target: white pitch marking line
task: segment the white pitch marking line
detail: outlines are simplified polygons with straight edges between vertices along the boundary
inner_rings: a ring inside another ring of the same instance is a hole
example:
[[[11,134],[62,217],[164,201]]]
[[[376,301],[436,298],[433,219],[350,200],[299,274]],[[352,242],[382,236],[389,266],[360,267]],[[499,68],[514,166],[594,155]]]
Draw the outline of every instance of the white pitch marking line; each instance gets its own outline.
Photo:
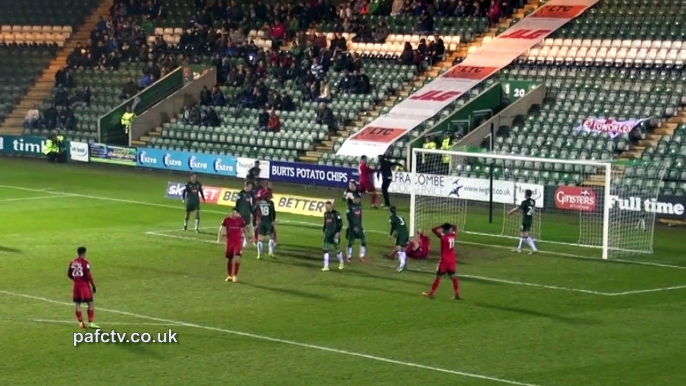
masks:
[[[674,286],[659,288],[648,289],[640,290],[636,290],[620,292],[611,293],[610,296],[620,296],[637,294],[657,292],[678,290],[681,289],[686,289],[686,285],[677,285],[679,286]]]
[[[371,355],[322,346],[304,343],[238,331],[189,323],[139,314],[123,311],[98,307],[99,311],[145,319],[163,323],[174,324],[178,326],[190,327],[198,329],[217,332],[265,341],[304,348],[360,358],[386,363],[464,377],[468,378],[485,380],[498,383],[519,386],[542,386],[539,385],[472,373],[453,370],[430,366]],[[0,290],[0,293],[5,295],[29,299],[67,306],[72,306],[72,304],[65,302],[37,296]]]
[[[48,189],[37,189],[6,185],[0,185],[0,188],[14,189],[25,191],[49,193],[64,196],[123,203],[140,205],[163,208],[179,209],[183,207],[179,205],[171,205],[140,201],[87,195],[63,192],[55,191]],[[539,250],[539,254],[544,254],[556,256],[571,257],[581,259],[596,261],[602,261],[612,263],[622,263],[683,270],[686,270],[686,266],[682,266],[666,264],[619,259],[613,259],[603,260],[593,257],[560,252]],[[511,247],[499,245],[464,241],[459,241],[460,244],[472,245],[493,248],[511,250]],[[312,226],[320,226],[320,224],[315,224],[310,222],[292,221],[279,221],[283,224],[307,225]],[[204,213],[213,213],[225,215],[229,213],[228,209],[224,211],[203,210]],[[388,232],[373,230],[369,230],[368,232],[383,234],[388,234]]]
[[[123,326],[127,325],[134,326],[179,326],[179,323],[166,323],[152,322],[148,323],[144,322],[98,322],[107,326],[117,326],[115,325]],[[39,319],[29,319],[30,322],[42,323],[51,324],[65,324],[74,325],[78,322],[74,321],[61,320]]]
[[[52,199],[63,198],[68,198],[68,196],[62,196],[53,194],[53,195],[44,196],[28,197],[13,198],[5,199],[0,199],[0,203],[7,202],[23,201],[30,200]]]
[[[166,234],[164,233],[154,232],[150,231],[152,232],[146,232],[146,234],[154,236],[170,238],[176,239],[187,240],[192,240],[192,241],[205,243],[212,244],[220,244],[222,243],[217,243],[216,240],[207,240],[184,236],[179,236]]]

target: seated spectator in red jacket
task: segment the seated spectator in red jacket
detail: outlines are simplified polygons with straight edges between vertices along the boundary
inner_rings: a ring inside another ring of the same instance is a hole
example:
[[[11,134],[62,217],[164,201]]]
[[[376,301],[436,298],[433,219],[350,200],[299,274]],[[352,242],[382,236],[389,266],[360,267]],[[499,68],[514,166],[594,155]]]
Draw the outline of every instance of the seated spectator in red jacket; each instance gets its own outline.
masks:
[[[275,39],[281,40],[285,39],[286,32],[286,28],[284,24],[282,22],[278,22],[273,26],[272,31],[272,38]]]
[[[273,108],[270,113],[270,115],[268,125],[268,130],[272,132],[276,133],[280,132],[281,124],[279,116],[277,115],[275,110]]]

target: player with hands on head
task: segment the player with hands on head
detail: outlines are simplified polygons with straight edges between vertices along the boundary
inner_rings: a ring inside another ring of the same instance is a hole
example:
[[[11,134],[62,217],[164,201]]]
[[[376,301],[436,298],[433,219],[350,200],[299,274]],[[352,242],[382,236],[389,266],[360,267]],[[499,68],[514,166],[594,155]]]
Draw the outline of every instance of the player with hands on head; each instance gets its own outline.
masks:
[[[227,260],[227,276],[225,281],[238,282],[238,275],[244,242],[246,236],[246,224],[244,219],[238,208],[234,208],[231,215],[223,220],[218,232],[217,242],[220,243],[222,236],[226,235],[226,245],[225,256]]]
[[[340,234],[343,227],[343,221],[339,212],[335,210],[332,202],[328,201],[325,203],[326,209],[324,216],[324,222],[322,230],[323,235],[324,265],[321,271],[329,271],[330,254],[335,252],[339,262],[339,270],[344,269],[344,260],[343,253],[339,250]]]
[[[431,230],[441,240],[441,255],[435,279],[429,292],[424,292],[423,295],[433,299],[444,275],[449,275],[453,283],[454,295],[454,300],[461,300],[459,280],[456,275],[457,269],[457,261],[455,249],[457,234],[457,227],[449,223],[446,223]]]

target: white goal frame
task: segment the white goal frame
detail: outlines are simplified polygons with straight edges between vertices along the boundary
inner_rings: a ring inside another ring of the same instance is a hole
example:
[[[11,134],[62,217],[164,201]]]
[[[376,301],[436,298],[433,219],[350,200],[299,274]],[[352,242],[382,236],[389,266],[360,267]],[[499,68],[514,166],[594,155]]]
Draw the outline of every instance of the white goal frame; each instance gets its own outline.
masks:
[[[411,168],[410,170],[413,175],[418,173],[417,168],[417,159],[422,154],[430,154],[454,156],[470,158],[479,158],[492,160],[515,161],[567,164],[572,165],[591,166],[604,170],[604,180],[603,221],[602,230],[602,259],[607,260],[609,257],[609,250],[610,212],[612,205],[611,193],[612,165],[612,161],[584,160],[575,160],[529,157],[517,155],[510,155],[491,153],[485,153],[458,151],[417,148],[413,148],[411,154]],[[410,234],[415,234],[416,206],[416,190],[413,182],[410,191]]]

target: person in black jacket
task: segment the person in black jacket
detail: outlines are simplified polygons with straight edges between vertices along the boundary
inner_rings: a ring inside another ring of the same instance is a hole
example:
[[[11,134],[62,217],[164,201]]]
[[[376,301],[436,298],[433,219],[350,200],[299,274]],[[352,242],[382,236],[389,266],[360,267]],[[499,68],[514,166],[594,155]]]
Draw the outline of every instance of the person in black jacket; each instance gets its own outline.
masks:
[[[378,158],[378,171],[381,175],[382,179],[382,192],[384,200],[384,206],[389,207],[391,206],[390,201],[388,190],[393,180],[393,175],[392,166],[403,166],[398,163],[391,160],[388,156],[384,155],[380,155]]]

